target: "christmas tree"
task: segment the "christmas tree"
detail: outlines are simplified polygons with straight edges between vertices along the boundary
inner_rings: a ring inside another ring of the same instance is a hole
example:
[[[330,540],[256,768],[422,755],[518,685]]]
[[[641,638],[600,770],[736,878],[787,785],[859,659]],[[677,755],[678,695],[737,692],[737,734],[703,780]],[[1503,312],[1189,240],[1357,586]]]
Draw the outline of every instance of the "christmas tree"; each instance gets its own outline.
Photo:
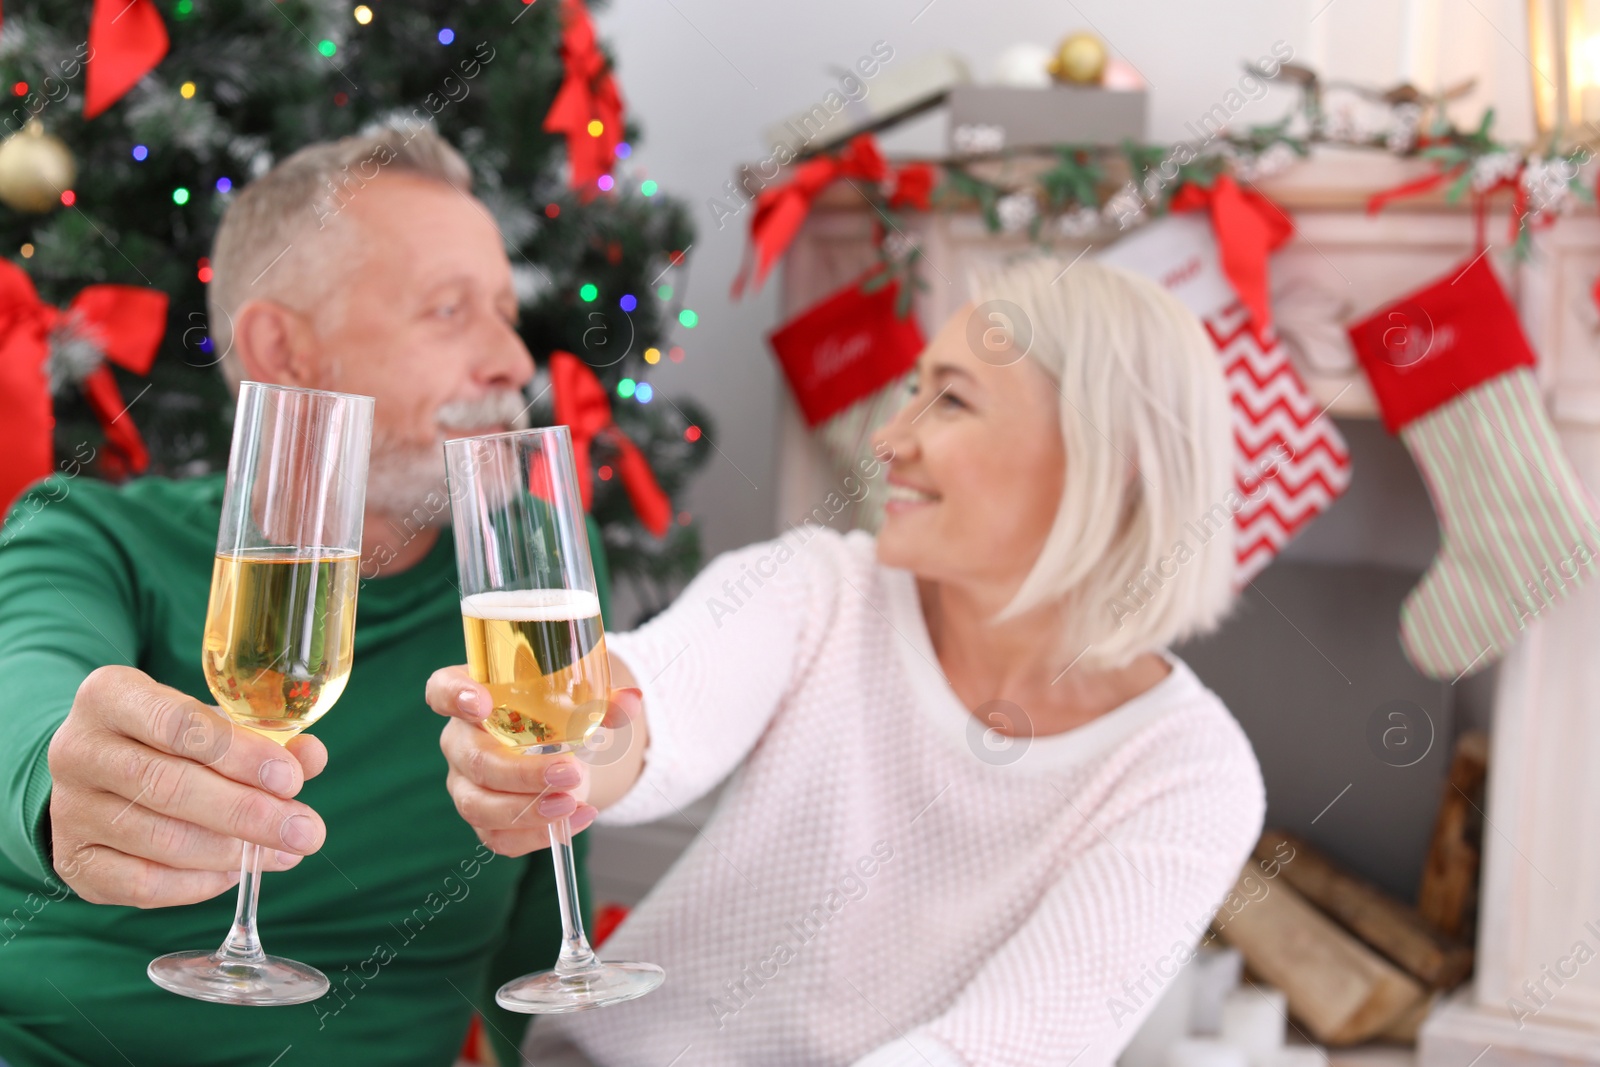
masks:
[[[523,337],[542,369],[533,389],[535,422],[553,420],[546,356],[556,349],[574,353],[593,369],[608,392],[618,428],[639,447],[664,491],[673,498],[706,456],[705,417],[692,404],[655,394],[648,380],[653,364],[680,359],[696,315],[684,303],[687,275],[682,253],[694,240],[685,209],[629,164],[638,128],[579,124],[596,142],[570,145],[563,133],[545,131],[545,117],[568,75],[562,32],[584,13],[577,0],[280,0],[163,0],[131,15],[161,20],[170,44],[159,64],[107,109],[85,118],[85,66],[112,62],[90,22],[90,1],[5,0],[0,42],[0,122],[11,139],[0,147],[0,249],[28,273],[44,301],[62,307],[85,285],[105,282],[154,287],[171,297],[166,333],[147,378],[116,370],[118,384],[150,451],[150,473],[181,476],[217,469],[226,463],[232,407],[207,330],[204,289],[213,234],[230,195],[303,144],[351,134],[375,122],[430,123],[473,164],[476,194],[489,206],[505,238],[518,289]],[[699,566],[698,536],[680,513],[661,539],[643,530],[622,487],[615,439],[603,433],[594,443],[596,515],[616,579],[633,585],[648,612]],[[51,358],[58,456],[101,444],[103,431],[76,384],[85,373],[55,345]],[[99,448],[92,473],[119,476],[111,451]],[[60,179],[68,152],[76,177]]]

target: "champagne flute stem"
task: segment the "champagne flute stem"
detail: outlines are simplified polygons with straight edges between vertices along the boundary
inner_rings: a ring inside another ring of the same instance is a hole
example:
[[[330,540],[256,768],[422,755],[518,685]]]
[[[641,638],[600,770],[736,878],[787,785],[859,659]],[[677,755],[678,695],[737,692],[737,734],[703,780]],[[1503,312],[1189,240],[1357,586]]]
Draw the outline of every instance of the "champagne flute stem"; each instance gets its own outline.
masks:
[[[586,939],[579,907],[575,862],[571,842],[572,834],[568,817],[562,817],[549,824],[552,857],[555,865],[559,906],[563,931],[563,942],[554,971],[561,976],[573,975],[599,966],[599,961]]]
[[[258,938],[256,917],[260,883],[261,846],[247,842],[242,846],[241,871],[235,917],[231,930],[216,955],[221,961],[235,963],[261,963],[267,959]]]

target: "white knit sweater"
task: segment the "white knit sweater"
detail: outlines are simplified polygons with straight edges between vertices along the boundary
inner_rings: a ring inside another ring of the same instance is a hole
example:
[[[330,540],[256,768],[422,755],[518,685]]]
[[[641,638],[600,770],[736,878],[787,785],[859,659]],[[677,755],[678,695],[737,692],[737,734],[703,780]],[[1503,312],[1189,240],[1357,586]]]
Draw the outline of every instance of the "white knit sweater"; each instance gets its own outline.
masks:
[[[607,942],[603,956],[662,965],[668,980],[644,999],[577,1015],[538,1020],[524,1050],[538,1067],[588,1060],[604,1067],[1046,1067],[1111,1065],[1246,863],[1263,823],[1264,793],[1257,762],[1236,720],[1180,659],[1153,689],[1080,728],[1029,740],[1001,737],[962,705],[943,677],[921,613],[913,574],[877,564],[871,537],[808,527],[715,559],[665,613],[638,630],[607,639],[643,684],[651,741],[642,779],[601,821],[626,824],[677,815],[743,762],[692,846]]]

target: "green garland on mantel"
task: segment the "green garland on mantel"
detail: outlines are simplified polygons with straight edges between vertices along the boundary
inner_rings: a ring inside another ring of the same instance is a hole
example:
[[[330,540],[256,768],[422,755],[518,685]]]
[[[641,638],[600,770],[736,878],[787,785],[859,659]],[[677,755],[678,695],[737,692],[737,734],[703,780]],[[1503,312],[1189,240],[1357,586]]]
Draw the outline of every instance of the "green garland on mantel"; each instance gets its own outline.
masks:
[[[1141,144],[1128,140],[1119,146],[1066,144],[1045,148],[1023,148],[956,157],[943,163],[944,178],[935,192],[937,204],[975,203],[991,233],[1026,231],[1031,240],[1048,248],[1056,238],[1079,238],[1109,223],[1124,228],[1168,211],[1173,194],[1189,182],[1208,189],[1225,173],[1247,186],[1309,156],[1315,143],[1380,151],[1399,158],[1432,160],[1446,184],[1445,199],[1454,204],[1470,193],[1519,186],[1528,213],[1515,241],[1516,255],[1528,255],[1532,219],[1562,210],[1576,200],[1592,203],[1595,195],[1582,179],[1581,170],[1595,155],[1586,143],[1561,151],[1561,137],[1547,138],[1542,148],[1510,145],[1493,139],[1494,108],[1487,109],[1475,129],[1458,128],[1437,105],[1424,132],[1425,97],[1406,85],[1385,94],[1363,91],[1391,106],[1390,129],[1362,137],[1343,130],[1340,116],[1324,111],[1321,88],[1309,71],[1286,64],[1284,69],[1301,86],[1301,106],[1280,120],[1235,132],[1226,128],[1202,143]],[[974,164],[1031,160],[1049,160],[1049,165],[1026,181],[1009,185],[973,173]]]
[[[1443,105],[1470,90],[1471,82],[1431,97],[1406,84],[1386,91],[1324,84],[1309,69],[1285,63],[1278,77],[1299,86],[1300,104],[1280,120],[1235,131],[1224,127],[1200,144],[1067,144],[966,154],[939,161],[943,176],[932,193],[936,211],[976,206],[990,233],[1021,233],[1047,251],[1059,240],[1081,240],[1112,225],[1123,230],[1169,211],[1172,198],[1186,183],[1209,189],[1225,173],[1246,187],[1309,157],[1316,143],[1383,152],[1396,158],[1432,160],[1435,167],[1430,184],[1444,184],[1447,203],[1509,187],[1521,216],[1512,250],[1519,259],[1530,255],[1533,225],[1546,225],[1575,202],[1595,203],[1595,192],[1583,181],[1582,170],[1596,155],[1586,142],[1570,143],[1560,129],[1536,146],[1517,146],[1493,139],[1494,108],[1486,109],[1475,129],[1452,124]],[[857,187],[876,214],[874,239],[880,262],[863,287],[871,291],[893,280],[902,281],[898,314],[909,314],[913,292],[928,289],[916,266],[923,253],[904,234],[901,209],[891,207],[883,190]],[[1323,89],[1343,87],[1390,108],[1388,128],[1361,136],[1347,127],[1345,115],[1324,108]],[[987,164],[1009,169],[1028,162],[1025,178],[1007,183],[973,173],[971,168]],[[1246,65],[1247,72],[1266,78],[1265,71]]]

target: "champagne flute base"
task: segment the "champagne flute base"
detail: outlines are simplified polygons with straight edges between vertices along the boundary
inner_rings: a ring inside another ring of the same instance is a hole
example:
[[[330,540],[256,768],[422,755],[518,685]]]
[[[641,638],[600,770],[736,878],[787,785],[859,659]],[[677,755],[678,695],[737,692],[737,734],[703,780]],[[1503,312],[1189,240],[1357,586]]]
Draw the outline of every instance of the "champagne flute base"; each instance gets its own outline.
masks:
[[[646,963],[601,963],[594,966],[563,975],[553,970],[532,974],[506,983],[496,993],[496,1003],[506,1010],[527,1014],[564,1014],[615,1004],[641,997],[659,987],[664,980],[664,972],[660,967]]]
[[[195,950],[168,954],[157,958],[148,965],[147,974],[154,983],[171,992],[202,1001],[249,1006],[288,1006],[316,1000],[329,991],[330,984],[325,975],[315,968],[289,959],[268,955],[255,962],[238,962],[226,960],[217,953]]]

